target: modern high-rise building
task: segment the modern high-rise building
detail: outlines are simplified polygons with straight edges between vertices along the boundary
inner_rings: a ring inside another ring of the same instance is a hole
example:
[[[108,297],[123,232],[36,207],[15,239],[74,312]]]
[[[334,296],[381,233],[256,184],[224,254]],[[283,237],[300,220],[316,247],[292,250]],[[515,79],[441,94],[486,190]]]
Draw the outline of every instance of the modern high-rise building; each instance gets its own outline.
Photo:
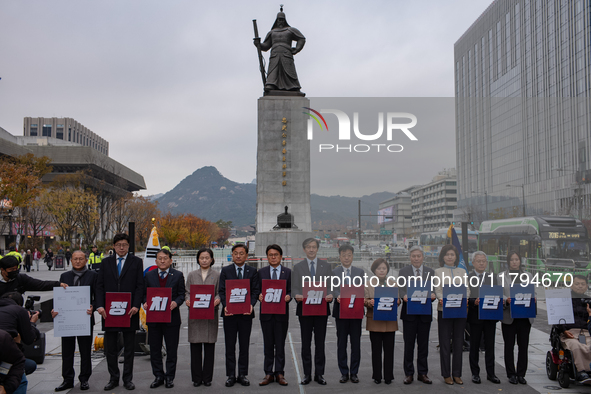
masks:
[[[38,118],[24,117],[24,131],[23,135],[29,137],[49,137],[79,144],[83,146],[88,146],[98,151],[103,154],[108,156],[109,150],[109,143],[98,135],[87,128],[72,118]]]
[[[489,216],[526,211],[527,215],[544,214],[589,215],[591,174],[588,167],[591,138],[590,75],[591,43],[591,7],[588,0],[495,0],[455,44],[456,152],[458,187],[458,208],[466,213],[479,214],[481,220]]]

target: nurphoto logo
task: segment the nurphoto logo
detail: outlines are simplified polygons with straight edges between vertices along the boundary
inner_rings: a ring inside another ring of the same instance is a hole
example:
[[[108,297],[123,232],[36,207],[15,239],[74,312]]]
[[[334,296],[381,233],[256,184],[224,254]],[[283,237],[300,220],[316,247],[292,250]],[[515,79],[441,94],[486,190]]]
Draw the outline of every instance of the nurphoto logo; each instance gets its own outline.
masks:
[[[359,112],[353,112],[353,134],[355,139],[363,141],[374,141],[377,143],[345,144],[332,144],[322,143],[318,145],[319,152],[349,152],[366,153],[371,151],[396,153],[404,151],[403,145],[396,143],[390,143],[394,138],[398,138],[403,135],[412,141],[418,141],[417,137],[409,130],[417,125],[417,117],[411,113],[399,112],[378,112],[378,128],[376,132],[367,134],[361,132],[359,125]],[[338,123],[338,141],[352,141],[351,124],[350,117],[343,111],[335,109],[322,109],[318,111],[308,107],[302,107],[310,112],[303,112],[310,117],[307,124],[307,130],[308,140],[313,140],[314,120],[320,129],[329,131],[328,125],[323,114],[331,114],[336,116]],[[384,139],[384,123],[386,123],[386,131]],[[381,139],[385,143],[378,143]]]

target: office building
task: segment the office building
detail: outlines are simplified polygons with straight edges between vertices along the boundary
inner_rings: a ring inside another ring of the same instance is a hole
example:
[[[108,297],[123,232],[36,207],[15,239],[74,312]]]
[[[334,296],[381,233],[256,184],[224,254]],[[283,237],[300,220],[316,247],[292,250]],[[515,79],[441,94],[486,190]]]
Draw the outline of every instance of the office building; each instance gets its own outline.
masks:
[[[590,2],[580,0],[497,0],[492,3],[455,44],[456,147],[458,178],[458,210],[484,212],[483,217],[521,216],[524,208],[527,215],[544,214],[583,216],[590,206],[589,161],[591,121],[589,100],[590,68]]]
[[[379,207],[377,220],[380,227],[380,233],[383,235],[392,235],[396,234],[397,242],[403,242],[403,237],[410,237],[412,232],[411,197],[410,191],[414,188],[412,187],[399,192],[395,196],[379,203]]]
[[[436,231],[443,227],[448,227],[453,219],[453,212],[457,207],[457,199],[456,170],[452,168],[440,172],[430,183],[415,187],[411,192],[412,229],[415,236],[423,232]]]
[[[98,135],[87,128],[72,118],[38,118],[24,117],[24,131],[23,135],[29,137],[48,137],[64,141],[71,142],[84,146],[90,147],[105,155],[109,155],[109,143]]]

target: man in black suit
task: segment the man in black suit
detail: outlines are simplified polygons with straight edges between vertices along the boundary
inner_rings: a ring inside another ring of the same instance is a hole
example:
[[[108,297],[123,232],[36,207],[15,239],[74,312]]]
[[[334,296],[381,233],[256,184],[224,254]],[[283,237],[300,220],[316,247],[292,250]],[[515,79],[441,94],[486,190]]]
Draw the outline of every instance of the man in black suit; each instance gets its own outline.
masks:
[[[62,384],[55,389],[56,392],[63,391],[74,387],[74,379],[75,375],[74,366],[74,358],[76,343],[77,339],[80,356],[80,369],[79,378],[81,390],[89,390],[88,380],[92,373],[91,349],[93,340],[94,317],[93,312],[94,308],[93,304],[98,274],[87,267],[85,253],[80,250],[75,250],[71,257],[72,270],[63,273],[60,277],[60,282],[65,283],[69,286],[90,286],[91,303],[87,312],[90,316],[90,336],[64,337],[61,338],[62,348],[62,374],[63,380]],[[54,319],[60,312],[53,310],[51,312]]]
[[[284,387],[288,384],[284,377],[285,355],[285,342],[288,330],[289,322],[289,303],[291,300],[291,269],[281,266],[282,254],[282,248],[278,245],[274,244],[267,247],[266,252],[269,265],[260,269],[258,272],[261,283],[260,287],[262,290],[262,280],[282,280],[286,281],[286,295],[280,295],[284,298],[286,303],[285,314],[260,314],[260,319],[264,343],[264,365],[265,377],[258,385],[263,386],[276,381]],[[266,294],[259,294],[259,301],[262,302]]]
[[[0,296],[6,293],[17,291],[22,294],[27,291],[52,291],[54,287],[67,287],[67,285],[58,281],[43,281],[29,276],[25,274],[19,273],[19,269],[20,261],[13,255],[6,255],[5,257],[0,259],[0,273],[1,277],[0,284]]]
[[[408,300],[407,289],[410,277],[419,277],[423,279],[423,283],[428,283],[434,274],[434,270],[423,265],[424,253],[420,246],[414,246],[409,250],[411,265],[402,268],[399,272],[399,277],[406,277],[406,286],[399,288],[399,295],[403,300],[403,305],[401,311],[400,318],[403,322],[404,356],[403,366],[405,374],[404,384],[411,384],[414,378],[414,372],[415,372],[413,359],[414,355],[415,341],[418,347],[417,358],[417,367],[418,373],[417,380],[430,385],[432,382],[428,377],[428,348],[429,336],[432,319],[432,314],[426,315],[411,315],[407,313],[407,304]],[[430,304],[436,297],[434,293],[431,293],[431,302],[427,301]]]
[[[172,257],[172,253],[168,250],[162,249],[157,253],[156,260],[156,264],[158,268],[147,272],[145,276],[146,292],[148,287],[166,287],[171,288],[171,300],[170,305],[171,315],[171,319],[170,323],[147,323],[148,329],[148,341],[150,345],[150,358],[153,372],[155,379],[150,386],[150,388],[155,388],[160,386],[165,383],[165,388],[173,388],[176,369],[178,345],[179,341],[181,320],[179,306],[183,304],[185,296],[185,280],[182,272],[171,268],[173,262]],[[163,370],[162,349],[163,338],[165,342],[167,354],[166,359],[166,374]],[[148,300],[144,299],[144,310],[148,310]]]
[[[98,312],[103,318],[103,329],[105,333],[105,348],[110,380],[104,388],[107,392],[118,386],[120,374],[117,357],[118,351],[117,341],[119,332],[123,333],[124,353],[123,381],[125,389],[132,390],[136,388],[132,381],[135,344],[135,334],[139,327],[139,317],[138,312],[144,298],[144,285],[143,264],[142,260],[129,252],[129,236],[123,233],[116,234],[113,241],[115,253],[103,260],[98,275],[95,303]],[[130,327],[105,327],[105,321],[107,314],[105,307],[105,300],[107,292],[122,292],[131,293]]]
[[[303,241],[303,249],[307,257],[294,266],[293,272],[292,293],[297,302],[296,314],[299,318],[300,323],[302,347],[301,353],[304,375],[301,385],[305,385],[311,382],[312,364],[312,354],[311,350],[312,338],[314,334],[315,350],[314,364],[315,368],[314,380],[322,385],[326,385],[326,381],[323,376],[326,362],[325,353],[325,344],[327,321],[330,311],[329,303],[333,300],[333,294],[327,294],[325,298],[327,302],[327,312],[326,316],[303,316],[302,312],[303,290],[303,277],[314,278],[316,283],[327,278],[328,278],[327,286],[329,286],[332,273],[329,263],[325,260],[318,259],[317,255],[319,244],[318,240],[313,238],[309,238]]]
[[[225,384],[228,387],[232,387],[237,381],[244,386],[249,386],[250,383],[246,376],[248,374],[249,354],[249,344],[252,325],[252,321],[254,317],[254,311],[253,307],[257,302],[260,292],[258,274],[256,268],[244,264],[248,258],[248,247],[244,244],[237,244],[232,247],[232,256],[234,264],[225,267],[221,270],[219,284],[219,294],[223,307],[222,316],[224,319],[224,328],[226,355],[226,373],[228,378]],[[234,280],[237,279],[250,279],[250,313],[246,313],[242,315],[237,315],[229,314],[226,307],[227,303],[226,284],[226,280]],[[237,338],[239,342],[238,377],[236,380],[236,355],[235,348]]]
[[[480,250],[474,253],[472,262],[474,269],[469,275],[470,293],[470,298],[468,302],[468,313],[467,320],[470,325],[470,353],[469,358],[472,375],[472,383],[481,384],[479,361],[479,351],[482,335],[484,335],[485,355],[485,362],[488,380],[496,384],[500,384],[500,380],[495,374],[495,354],[494,356],[495,344],[496,320],[480,320],[478,309],[480,294],[480,287],[485,286],[489,286],[497,284],[495,275],[490,275],[485,272],[488,263],[486,254]],[[477,287],[472,285],[478,283]],[[472,278],[477,277],[478,281]]]
[[[340,319],[340,288],[335,288],[332,292],[337,301],[333,309],[337,334],[337,352],[338,364],[341,374],[340,383],[345,383],[350,379],[352,383],[359,383],[358,373],[360,362],[361,352],[360,347],[362,328],[362,319]],[[340,277],[342,285],[354,285],[354,278],[359,277],[363,283],[364,270],[360,268],[352,266],[354,249],[350,244],[344,244],[339,249],[339,258],[341,265],[333,270],[333,276]],[[351,352],[350,369],[348,365],[347,352],[347,347],[348,337],[350,337],[351,347]]]

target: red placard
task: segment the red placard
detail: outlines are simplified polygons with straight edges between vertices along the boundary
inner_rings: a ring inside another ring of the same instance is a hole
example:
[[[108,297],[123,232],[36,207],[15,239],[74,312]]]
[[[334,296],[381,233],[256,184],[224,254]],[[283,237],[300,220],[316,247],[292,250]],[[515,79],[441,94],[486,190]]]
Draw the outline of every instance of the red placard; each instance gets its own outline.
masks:
[[[325,298],[327,295],[326,286],[318,287],[311,286],[310,284],[305,284],[302,289],[304,294],[303,295],[304,298],[302,306],[302,316],[327,316],[327,307]]]
[[[226,307],[229,314],[241,314],[250,313],[250,279],[238,279],[234,280],[226,280]]]
[[[362,285],[357,287],[347,285],[341,286],[340,293],[340,319],[363,319],[364,313],[364,293],[365,289]]]
[[[261,303],[261,314],[286,314],[286,304],[285,300],[286,290],[286,280],[266,280],[262,280],[262,290],[263,300]]]
[[[211,320],[215,318],[215,311],[214,307],[215,297],[215,285],[190,285],[190,298],[189,319],[200,319]]]
[[[125,328],[130,327],[130,319],[129,312],[131,308],[131,293],[127,292],[107,292],[105,296],[105,308],[107,316],[105,323],[105,327],[118,327]]]
[[[168,287],[148,287],[146,298],[147,304],[146,319],[146,323],[171,323],[171,312],[170,307],[172,299],[172,288]]]

